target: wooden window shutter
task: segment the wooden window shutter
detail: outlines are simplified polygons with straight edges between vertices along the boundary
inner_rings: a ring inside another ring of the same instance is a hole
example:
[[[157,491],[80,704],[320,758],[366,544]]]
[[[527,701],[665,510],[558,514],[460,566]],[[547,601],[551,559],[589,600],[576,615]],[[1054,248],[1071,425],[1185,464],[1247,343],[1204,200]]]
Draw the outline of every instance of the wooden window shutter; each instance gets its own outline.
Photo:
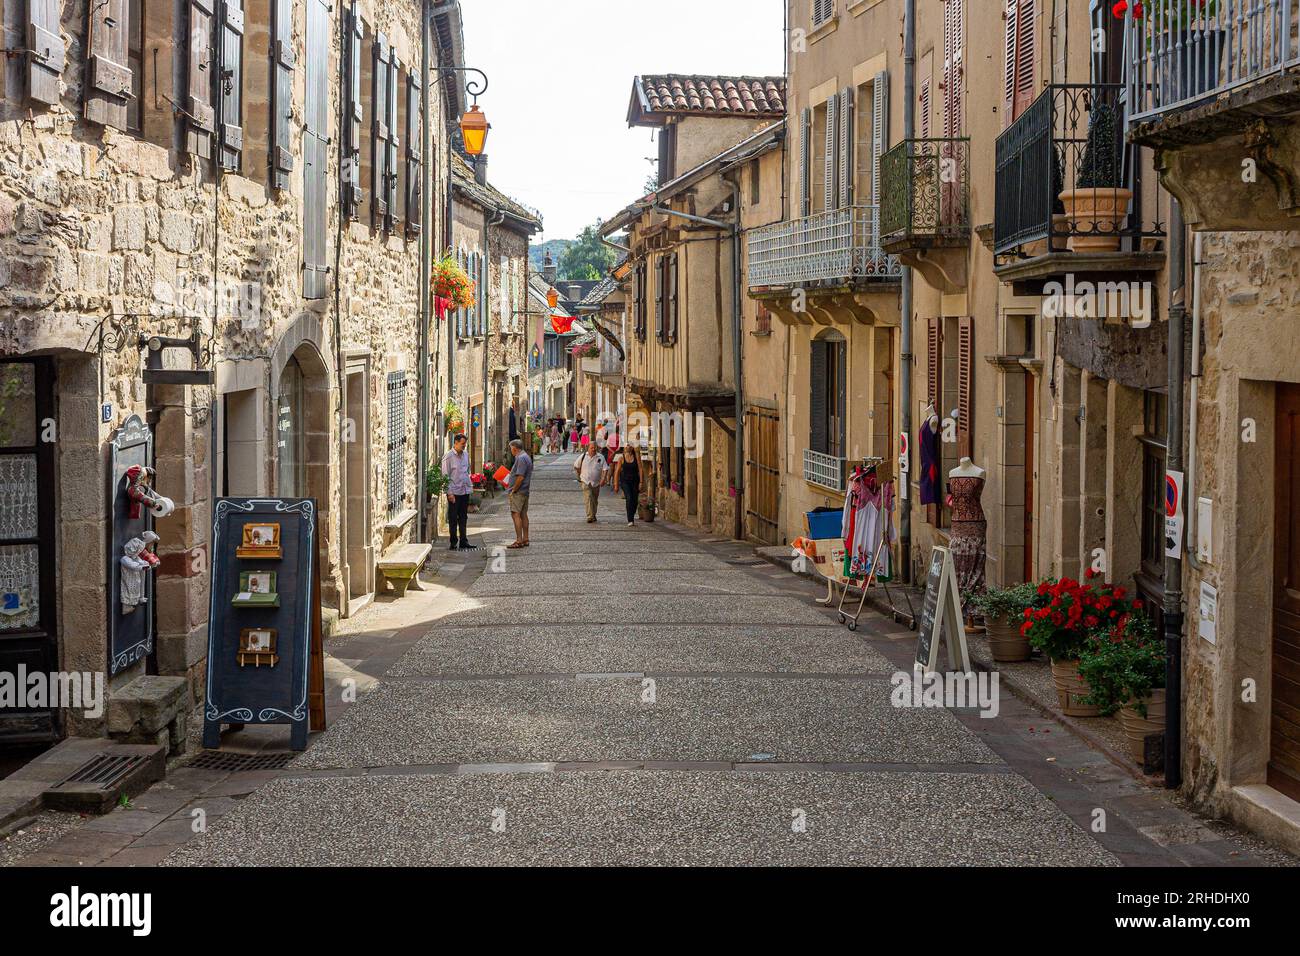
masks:
[[[1016,25],[1019,0],[1005,0],[1004,21],[1005,34],[1004,55],[1004,85],[1003,98],[1004,126],[1009,125],[1014,117],[1015,73],[1015,58],[1017,31]]]
[[[958,404],[959,420],[957,424],[958,456],[969,457],[972,453],[972,407],[974,354],[974,318],[967,316],[958,319]]]
[[[669,344],[677,342],[679,330],[678,322],[679,318],[678,253],[674,252],[667,257],[668,271],[667,293],[669,297],[670,307],[668,311],[668,321],[665,339]]]
[[[126,43],[128,22],[126,0],[96,0],[90,6],[89,24],[87,28],[86,62],[85,116],[91,122],[126,130],[126,105],[131,96],[131,68],[127,66]]]
[[[919,104],[918,102],[920,139],[929,139],[931,134],[931,79],[927,77],[922,80],[919,90]]]
[[[413,237],[420,233],[422,215],[421,165],[423,138],[423,102],[421,82],[417,73],[412,72],[407,75],[407,135],[406,158],[406,225],[407,235]]]
[[[66,63],[66,47],[61,33],[60,18],[60,0],[28,0],[26,28],[26,62],[27,94],[30,101],[56,106],[60,99],[60,78]]]
[[[384,34],[377,33],[373,48],[372,135],[372,194],[373,198],[372,223],[373,228],[383,228],[388,217],[388,173],[386,167],[388,156],[387,144],[389,133],[387,118],[389,63],[390,49]]]
[[[810,157],[812,114],[810,108],[805,108],[801,111],[799,141],[799,177],[801,217],[811,216],[811,206],[812,202]]]
[[[215,130],[215,112],[212,99],[215,86],[212,48],[214,0],[190,0],[188,7],[189,14],[188,33],[187,80],[185,110],[187,117],[186,151],[201,159],[211,159],[213,134]]]
[[[838,198],[836,168],[838,124],[838,115],[837,110],[838,96],[831,96],[826,103],[826,123],[824,165],[824,209],[829,210],[836,209]]]
[[[961,136],[962,122],[962,69],[964,40],[963,27],[964,19],[963,0],[944,0],[943,40],[944,44],[943,89],[943,138],[955,138]]]
[[[364,114],[362,80],[363,39],[365,27],[359,11],[357,0],[353,0],[349,12],[346,88],[345,94],[348,105],[347,121],[343,131],[346,141],[342,159],[344,188],[343,207],[348,219],[358,220],[365,201],[366,191],[361,182],[361,155]]]
[[[660,341],[664,339],[665,275],[666,256],[660,255],[656,261],[655,296],[656,338]]]
[[[1009,0],[1007,31],[1008,41],[1007,60],[1010,96],[1009,122],[1019,116],[1033,102],[1037,52],[1034,35],[1035,7],[1034,0]],[[1011,14],[1011,6],[1015,7],[1013,18]]]
[[[296,52],[293,45],[292,28],[292,0],[275,0],[272,44],[273,80],[271,87],[271,182],[275,189],[287,189],[294,164],[291,140],[292,101],[293,76],[296,65]]]
[[[888,121],[889,92],[888,87],[889,74],[882,70],[876,74],[873,80],[873,133],[872,137],[873,151],[871,168],[872,186],[872,202],[879,207],[880,201],[880,172],[881,160],[888,147],[889,126]]]
[[[241,0],[221,0],[220,36],[221,48],[221,74],[218,78],[221,112],[221,121],[219,135],[220,159],[223,169],[239,170],[242,148],[242,48],[244,28],[244,15]]]
[[[927,337],[927,397],[930,404],[939,412],[942,398],[941,378],[942,370],[942,318],[929,318],[928,322]]]
[[[810,366],[811,393],[810,400],[810,450],[825,453],[829,450],[826,379],[827,373],[828,343],[822,340],[816,340],[811,343]]]
[[[315,299],[325,297],[330,272],[327,250],[327,180],[330,100],[329,87],[330,6],[327,0],[306,0],[307,16],[305,42],[305,89],[303,143],[303,205],[304,297]]]
[[[479,280],[478,295],[481,319],[480,320],[480,333],[486,335],[491,331],[490,312],[490,302],[488,293],[489,263],[485,255],[479,254]]]
[[[387,85],[387,104],[386,108],[388,137],[386,143],[387,152],[386,167],[386,198],[387,212],[384,224],[385,231],[392,233],[395,228],[395,219],[399,182],[399,155],[398,104],[401,66],[394,48],[389,48],[389,73]]]
[[[852,87],[846,87],[839,94],[838,112],[840,129],[838,133],[839,143],[838,205],[843,208],[851,206],[853,202],[853,142],[854,92]]]

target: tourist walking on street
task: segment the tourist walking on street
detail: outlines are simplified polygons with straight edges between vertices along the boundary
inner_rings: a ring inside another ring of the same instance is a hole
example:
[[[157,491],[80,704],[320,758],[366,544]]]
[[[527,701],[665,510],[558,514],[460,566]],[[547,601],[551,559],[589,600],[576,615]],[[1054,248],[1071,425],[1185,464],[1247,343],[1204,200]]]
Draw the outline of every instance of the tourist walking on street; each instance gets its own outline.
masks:
[[[477,550],[468,543],[467,530],[469,500],[473,485],[470,476],[470,462],[467,450],[467,437],[463,434],[457,434],[453,440],[452,448],[443,456],[442,471],[449,479],[447,494],[450,544],[449,550]]]
[[[639,498],[639,490],[643,479],[641,461],[639,454],[634,446],[625,444],[617,458],[613,473],[612,484],[620,490],[624,500],[628,527],[634,524]]]
[[[574,467],[582,486],[586,507],[587,523],[596,523],[597,508],[600,487],[605,482],[608,465],[594,443],[589,443],[583,454],[578,457]]]
[[[560,427],[557,421],[552,420],[550,427],[550,448],[553,454],[559,454],[561,449],[560,434]]]
[[[507,546],[510,549],[520,549],[529,546],[529,533],[528,504],[533,464],[531,457],[524,451],[522,442],[516,438],[510,442],[510,450],[514,458],[513,466],[507,480],[509,487],[509,505],[516,532],[515,542]]]

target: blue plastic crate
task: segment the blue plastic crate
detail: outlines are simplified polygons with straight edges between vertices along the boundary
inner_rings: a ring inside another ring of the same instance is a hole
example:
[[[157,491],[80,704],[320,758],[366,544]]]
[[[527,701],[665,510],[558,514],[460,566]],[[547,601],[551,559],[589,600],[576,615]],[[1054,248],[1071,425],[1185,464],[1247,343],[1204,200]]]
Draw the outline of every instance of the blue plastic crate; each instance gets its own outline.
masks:
[[[841,509],[819,509],[806,513],[810,539],[817,540],[841,538],[843,536],[842,525],[843,514]]]

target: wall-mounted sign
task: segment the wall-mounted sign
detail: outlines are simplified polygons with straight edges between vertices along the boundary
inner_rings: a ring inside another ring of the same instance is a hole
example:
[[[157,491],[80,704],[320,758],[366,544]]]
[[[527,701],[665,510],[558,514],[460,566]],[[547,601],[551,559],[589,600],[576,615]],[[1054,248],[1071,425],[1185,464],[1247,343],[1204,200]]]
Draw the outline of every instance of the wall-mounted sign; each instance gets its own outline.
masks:
[[[1217,636],[1217,588],[1203,580],[1200,585],[1198,635],[1210,643],[1215,645]]]
[[[1183,472],[1170,471],[1166,473],[1165,519],[1165,556],[1177,558],[1181,556],[1184,525],[1182,502],[1184,483]]]
[[[152,468],[152,433],[138,416],[130,416],[115,433],[110,443],[109,496],[110,531],[108,545],[109,582],[108,595],[109,673],[116,674],[154,651],[154,576],[152,566],[156,560],[147,548],[157,538],[153,533],[154,510],[140,505],[131,495],[133,476]]]
[[[293,750],[305,749],[308,731],[324,729],[323,679],[316,505],[313,499],[220,498],[215,502],[211,546],[212,561],[207,686],[203,746],[212,750],[219,747],[222,724],[290,723]],[[243,557],[246,547],[266,548],[273,542],[280,552],[273,569],[265,566],[266,555]]]

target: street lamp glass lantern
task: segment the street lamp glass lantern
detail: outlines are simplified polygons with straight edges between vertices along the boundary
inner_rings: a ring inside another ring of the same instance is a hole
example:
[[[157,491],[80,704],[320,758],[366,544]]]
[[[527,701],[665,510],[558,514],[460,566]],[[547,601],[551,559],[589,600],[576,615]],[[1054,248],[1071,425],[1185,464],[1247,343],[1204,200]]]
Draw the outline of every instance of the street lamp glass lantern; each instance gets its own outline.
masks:
[[[477,157],[483,153],[487,134],[490,127],[485,115],[475,103],[461,118],[460,123],[465,150],[470,156]]]
[[[558,306],[559,296],[557,290],[552,286],[547,293],[547,303],[550,308],[554,309]]]

